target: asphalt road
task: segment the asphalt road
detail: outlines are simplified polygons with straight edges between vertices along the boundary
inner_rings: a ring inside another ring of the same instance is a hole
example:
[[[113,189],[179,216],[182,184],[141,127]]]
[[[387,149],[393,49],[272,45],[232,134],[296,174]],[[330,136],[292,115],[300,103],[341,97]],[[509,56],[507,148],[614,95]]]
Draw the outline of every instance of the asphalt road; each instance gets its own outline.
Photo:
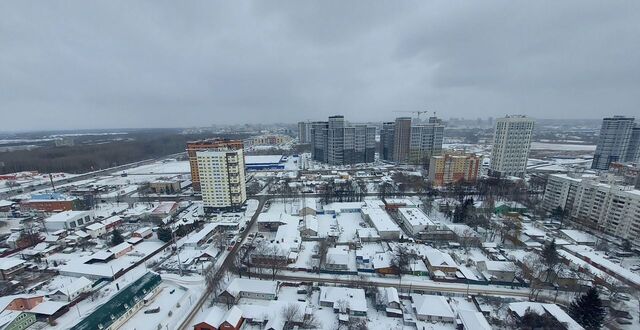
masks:
[[[227,255],[220,267],[215,271],[217,275],[223,273],[228,269],[236,254],[240,248],[241,244],[246,238],[250,230],[255,224],[259,215],[260,214],[265,203],[270,198],[261,196],[257,196],[253,199],[258,199],[259,204],[254,214],[249,222],[245,227],[245,230],[241,234],[237,242],[232,249]],[[193,319],[204,303],[208,300],[210,293],[205,293],[202,298],[198,300],[185,320],[180,324],[179,329],[191,329],[189,326],[193,320]]]

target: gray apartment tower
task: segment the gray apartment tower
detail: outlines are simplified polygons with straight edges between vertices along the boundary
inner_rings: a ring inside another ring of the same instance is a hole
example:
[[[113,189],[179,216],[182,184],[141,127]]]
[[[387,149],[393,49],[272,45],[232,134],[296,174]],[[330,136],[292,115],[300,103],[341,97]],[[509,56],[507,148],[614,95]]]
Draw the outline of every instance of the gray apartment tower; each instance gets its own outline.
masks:
[[[342,165],[373,162],[375,159],[376,140],[375,142],[376,129],[374,126],[362,125],[347,125],[343,116],[331,116],[327,122],[315,122],[311,124],[311,132],[312,158],[317,161],[327,163],[333,165]]]
[[[428,122],[423,124],[412,124],[412,119],[409,117],[399,117],[393,122],[384,122],[382,128],[380,135],[380,158],[386,161],[398,163],[420,164],[428,166],[431,155],[441,155],[444,131],[444,125],[441,120],[435,117],[429,118]]]
[[[379,155],[380,159],[384,161],[393,162],[394,135],[395,133],[395,122],[385,122],[382,124],[382,128],[380,132],[380,146]]]
[[[604,118],[603,120],[597,145],[592,164],[592,169],[607,170],[612,162],[636,162],[640,153],[640,128],[635,123],[633,117],[617,116]]]
[[[303,144],[307,144],[310,143],[311,139],[311,122],[305,121],[307,122],[298,122],[298,137],[299,143]]]

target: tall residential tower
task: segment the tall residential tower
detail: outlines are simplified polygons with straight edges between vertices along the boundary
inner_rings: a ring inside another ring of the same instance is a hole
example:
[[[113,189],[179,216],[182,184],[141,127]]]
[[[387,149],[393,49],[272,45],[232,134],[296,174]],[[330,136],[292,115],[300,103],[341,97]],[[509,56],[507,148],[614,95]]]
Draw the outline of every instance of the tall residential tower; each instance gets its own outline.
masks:
[[[635,125],[633,117],[618,116],[603,118],[598,142],[592,164],[592,169],[607,170],[612,162],[633,162],[638,160],[638,149],[640,145],[640,128]]]
[[[376,129],[374,126],[362,125],[347,125],[343,116],[331,116],[327,122],[315,122],[311,124],[311,136],[312,156],[313,160],[326,163],[333,165],[341,165],[363,163],[369,163],[375,161],[375,152],[376,144],[375,139]]]
[[[534,120],[520,115],[510,115],[496,120],[492,153],[489,174],[498,177],[509,176],[524,177],[526,170],[527,162],[531,144],[532,133],[534,126]]]

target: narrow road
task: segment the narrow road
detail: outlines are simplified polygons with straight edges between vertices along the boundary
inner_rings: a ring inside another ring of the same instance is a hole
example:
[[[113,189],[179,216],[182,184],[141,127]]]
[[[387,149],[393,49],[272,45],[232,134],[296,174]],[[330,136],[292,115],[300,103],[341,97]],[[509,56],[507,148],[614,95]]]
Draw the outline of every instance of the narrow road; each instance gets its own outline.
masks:
[[[375,277],[370,279],[367,283],[379,287],[394,287],[398,289],[429,291],[446,292],[462,294],[479,295],[477,294],[486,295],[504,296],[515,297],[529,297],[529,292],[525,289],[513,289],[504,287],[490,286],[467,285],[460,283],[447,283],[443,282],[427,283],[416,283],[416,281],[404,281],[401,284],[399,279],[393,278],[386,278],[383,280]],[[304,282],[315,282],[333,284],[341,284],[353,286],[360,286],[363,284],[360,280],[344,278],[332,278],[320,277],[316,274],[305,274],[301,276],[295,275],[276,275],[277,280]]]
[[[249,229],[254,226],[260,213],[265,203],[270,198],[263,196],[255,196],[254,199],[258,199],[259,203],[250,221],[246,224],[245,229],[240,235],[240,237],[230,252],[227,254],[225,259],[217,270],[211,270],[216,272],[216,275],[223,273],[228,269],[236,254],[240,248],[241,242],[245,240],[250,231]],[[204,303],[208,300],[210,293],[205,293],[196,303],[196,305],[192,307],[191,311],[185,319],[183,320],[178,329],[190,329],[189,326]]]

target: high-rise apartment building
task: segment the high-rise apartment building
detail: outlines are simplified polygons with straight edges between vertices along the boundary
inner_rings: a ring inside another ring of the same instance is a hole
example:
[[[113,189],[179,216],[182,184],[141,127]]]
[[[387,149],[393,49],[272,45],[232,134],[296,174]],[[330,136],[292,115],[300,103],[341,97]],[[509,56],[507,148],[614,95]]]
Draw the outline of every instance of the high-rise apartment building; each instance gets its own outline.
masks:
[[[430,117],[428,123],[424,124],[416,125],[411,126],[411,130],[409,144],[408,164],[424,165],[428,168],[431,156],[441,155],[443,140],[444,132],[444,126],[438,118],[434,117]]]
[[[311,132],[310,133],[311,141],[310,139],[312,154],[312,159],[324,163],[328,163],[328,122],[313,122],[310,127]]]
[[[428,168],[431,156],[440,155],[442,151],[442,147],[444,132],[444,126],[441,120],[435,117],[429,118],[428,122],[424,124],[412,124],[412,119],[409,117],[399,117],[393,122],[387,122],[383,123],[383,128],[380,134],[380,159],[397,163],[422,164]]]
[[[298,122],[298,137],[299,143],[303,144],[307,144],[310,143],[311,139],[311,127],[312,123],[307,121],[308,122]]]
[[[393,157],[394,162],[399,163],[407,163],[409,156],[409,150],[411,138],[412,128],[412,119],[409,117],[400,117],[395,119]]]
[[[640,191],[631,186],[623,184],[620,177],[613,177],[609,175],[600,177],[554,174],[549,176],[549,180],[545,192],[543,203],[545,210],[551,211],[557,207],[562,207],[575,221],[599,231],[623,239],[627,239],[635,245],[640,247]]]
[[[380,132],[380,145],[379,156],[381,160],[386,161],[392,162],[393,160],[394,137],[395,131],[395,122],[385,122],[382,124],[382,128]]]
[[[444,186],[448,184],[461,181],[470,182],[474,182],[477,180],[482,161],[481,157],[474,154],[443,154],[445,155],[433,156],[431,157],[429,167],[429,178],[433,183],[434,186]]]
[[[640,145],[640,128],[636,128],[633,117],[617,116],[604,118],[603,120],[597,145],[592,164],[592,169],[607,170],[611,162],[629,162],[637,160],[638,148]]]
[[[534,120],[520,115],[513,115],[497,119],[495,129],[489,174],[497,177],[509,176],[524,177],[531,144],[532,133],[534,126]]]
[[[243,149],[243,142],[238,140],[216,139],[209,139],[207,140],[195,141],[187,142],[186,151],[189,159],[193,190],[196,192],[200,192],[200,179],[197,160],[197,151],[217,150],[221,148],[228,149]]]
[[[196,154],[202,198],[204,206],[204,211],[208,213],[212,211],[224,209],[240,209],[246,200],[246,189],[245,172],[244,153],[242,148],[237,149],[226,147],[218,147],[220,148],[201,151],[197,151]]]
[[[350,126],[346,124],[343,116],[331,116],[327,122],[314,122],[311,126],[311,134],[312,158],[317,161],[328,163],[332,165],[341,165],[373,162],[375,159],[375,149],[376,145],[375,138],[376,130],[375,126],[361,125]]]

